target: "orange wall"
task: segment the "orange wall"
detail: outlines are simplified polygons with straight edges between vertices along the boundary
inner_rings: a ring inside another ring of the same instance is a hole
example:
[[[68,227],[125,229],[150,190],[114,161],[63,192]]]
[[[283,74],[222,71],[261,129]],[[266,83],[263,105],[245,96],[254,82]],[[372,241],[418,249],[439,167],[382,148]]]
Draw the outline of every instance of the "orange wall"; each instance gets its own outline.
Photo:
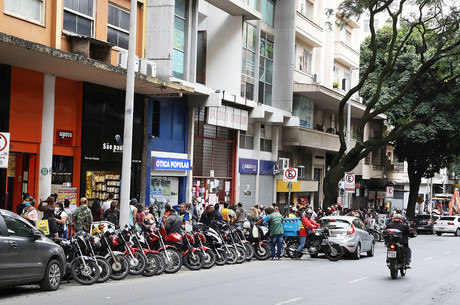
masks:
[[[26,21],[23,19],[9,15],[5,13],[4,6],[4,1],[0,1],[0,32],[6,33],[15,36],[28,40],[50,46],[53,44],[52,22],[54,22],[54,18],[50,18],[53,14],[52,6],[51,4],[55,0],[48,0],[44,2],[46,3],[44,23],[43,25],[35,24],[35,23]]]
[[[42,122],[44,74],[16,67],[11,67],[11,73],[10,124],[11,142],[26,142],[41,143],[41,138]],[[16,151],[13,146],[12,151]]]

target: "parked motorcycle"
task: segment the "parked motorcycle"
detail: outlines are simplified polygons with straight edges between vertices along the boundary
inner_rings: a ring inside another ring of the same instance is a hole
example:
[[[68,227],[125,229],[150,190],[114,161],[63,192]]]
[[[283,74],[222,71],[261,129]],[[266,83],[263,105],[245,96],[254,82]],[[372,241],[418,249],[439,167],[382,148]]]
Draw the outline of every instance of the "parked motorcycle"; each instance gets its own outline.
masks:
[[[203,254],[205,262],[203,267],[204,269],[208,269],[212,267],[216,264],[216,253],[210,248],[205,246],[206,242],[206,237],[199,225],[195,225],[194,229],[195,229],[193,236],[195,241],[196,242],[192,245],[200,249]]]
[[[232,231],[233,234],[237,243],[244,247],[247,262],[248,261],[249,261],[254,257],[255,251],[252,245],[248,240],[247,242],[245,235],[243,231],[243,224],[239,223],[231,227]]]
[[[314,233],[308,236],[305,245],[298,255],[299,259],[305,254],[309,254],[313,258],[317,257],[319,253],[324,253],[330,261],[336,261],[342,258],[344,254],[344,250],[339,244],[331,242],[328,238],[329,234],[329,230],[325,227],[321,228],[314,229]],[[300,244],[300,238],[298,237],[295,239],[291,239],[287,245],[286,250],[288,257],[294,258],[295,253],[298,248]]]
[[[175,273],[181,269],[182,265],[182,260],[181,255],[179,251],[174,245],[170,244],[166,244],[166,232],[162,224],[157,222],[157,224],[154,229],[153,227],[147,228],[144,225],[144,236],[148,245],[149,249],[158,251],[163,257],[165,261],[165,266],[164,273]]]
[[[265,226],[251,225],[246,224],[244,227],[245,230],[243,231],[246,238],[252,246],[254,250],[254,257],[259,260],[265,260],[269,258],[271,254],[270,242],[268,238],[268,230]]]
[[[165,265],[163,257],[156,251],[151,250],[143,247],[144,237],[133,228],[129,231],[131,232],[131,240],[134,246],[142,251],[145,255],[147,259],[147,265],[145,269],[141,274],[148,277],[158,274],[158,272],[162,266],[160,265]],[[141,241],[142,238],[142,243]]]
[[[115,239],[113,239],[113,243],[111,245],[114,250],[122,251],[128,260],[130,268],[129,273],[133,275],[137,275],[142,274],[147,266],[147,259],[144,253],[139,249],[131,247],[132,243],[130,241],[130,232],[126,228],[120,229],[115,231],[117,241],[115,243]]]
[[[228,253],[230,256],[230,261],[235,262],[237,255],[234,249],[225,244],[221,236],[216,230],[201,223],[197,223],[198,229],[205,235],[206,239],[205,245],[211,249],[215,253],[216,259],[216,265],[224,265],[228,263],[229,259]]]
[[[238,264],[243,263],[246,259],[246,255],[244,247],[236,242],[228,224],[224,222],[220,221],[213,221],[211,224],[215,230],[219,233],[224,242],[227,246],[227,250],[233,248],[236,253],[236,260],[231,263],[236,263]],[[231,255],[229,256],[228,253],[226,254],[230,257]],[[230,263],[230,258],[229,260]]]
[[[112,273],[112,268],[111,266],[103,256],[97,255],[96,256],[95,249],[102,247],[101,246],[100,240],[99,238],[95,236],[91,236],[88,234],[85,239],[88,246],[86,249],[90,251],[86,254],[91,257],[95,260],[100,270],[100,275],[96,282],[98,283],[102,283],[108,280],[110,277]]]

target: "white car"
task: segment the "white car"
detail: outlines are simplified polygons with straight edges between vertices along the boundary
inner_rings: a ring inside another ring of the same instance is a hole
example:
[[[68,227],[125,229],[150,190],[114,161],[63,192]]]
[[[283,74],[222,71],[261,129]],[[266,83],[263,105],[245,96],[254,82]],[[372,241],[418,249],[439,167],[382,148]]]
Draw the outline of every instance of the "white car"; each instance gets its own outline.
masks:
[[[433,230],[439,237],[442,233],[454,233],[456,237],[457,236],[460,236],[460,216],[442,216],[435,223],[434,221]]]

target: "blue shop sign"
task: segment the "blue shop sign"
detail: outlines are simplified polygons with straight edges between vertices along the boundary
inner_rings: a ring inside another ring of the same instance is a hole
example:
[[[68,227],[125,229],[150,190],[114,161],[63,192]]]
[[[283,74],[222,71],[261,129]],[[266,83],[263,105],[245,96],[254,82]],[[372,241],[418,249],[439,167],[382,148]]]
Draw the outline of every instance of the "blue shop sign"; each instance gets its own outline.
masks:
[[[190,170],[190,159],[181,159],[163,158],[155,157],[154,168],[154,170],[171,170],[182,171],[186,171]]]
[[[275,162],[273,161],[260,160],[259,174],[262,175],[272,175],[274,174]]]
[[[239,173],[250,174],[257,174],[258,164],[258,160],[250,159],[244,159],[240,158],[239,161]]]

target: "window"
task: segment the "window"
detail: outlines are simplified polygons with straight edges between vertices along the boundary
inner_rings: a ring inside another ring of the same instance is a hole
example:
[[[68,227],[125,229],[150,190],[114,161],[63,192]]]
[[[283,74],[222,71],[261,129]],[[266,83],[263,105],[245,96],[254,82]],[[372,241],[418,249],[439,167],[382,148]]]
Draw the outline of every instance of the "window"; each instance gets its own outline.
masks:
[[[32,228],[29,225],[22,221],[6,215],[2,215],[5,222],[8,232],[9,236],[27,237],[29,238],[34,236]]]
[[[243,0],[244,3],[250,7],[257,10],[257,4],[258,0]]]
[[[185,53],[185,38],[186,16],[186,0],[176,0],[175,3],[174,31],[174,35],[173,62],[173,67],[172,72],[173,76],[180,79],[184,79]]]
[[[272,152],[272,140],[270,139],[260,138],[260,151]]]
[[[92,37],[94,36],[94,4],[93,0],[64,0],[64,30],[77,34]]]
[[[344,32],[346,32],[345,37],[345,43],[349,46],[351,46],[352,42],[352,35],[351,31],[347,30]]]
[[[313,10],[314,8],[313,3],[308,0],[301,0],[299,1],[300,5],[300,13],[306,17],[310,19],[313,19]]]
[[[156,101],[154,101],[153,104],[153,114],[152,125],[151,136],[154,137],[160,137],[160,121],[161,107],[160,102]]]
[[[42,24],[44,23],[45,1],[43,0],[5,0],[4,8],[5,12],[22,17],[27,20],[28,20]]]
[[[344,83],[342,87],[343,90],[349,90],[351,86],[351,73],[345,72],[344,75],[344,80],[343,78]]]
[[[273,73],[273,64],[274,38],[270,35],[263,32],[262,31],[260,41],[260,50],[259,73],[259,89],[258,102],[268,105],[272,105],[272,95]]]
[[[53,155],[52,162],[52,174],[51,183],[61,185],[65,183],[72,183],[73,163],[73,157],[69,156]]]
[[[262,0],[261,2],[261,6],[262,20],[263,22],[272,27],[274,26],[274,16],[275,2],[270,0]]]
[[[207,40],[206,31],[198,31],[197,36],[197,58],[196,77],[196,81],[197,83],[206,84],[206,53],[207,47],[206,49]]]
[[[254,148],[254,137],[249,135],[244,134],[240,134],[239,144],[239,148],[244,149],[253,150]]]
[[[311,74],[312,58],[312,53],[306,49],[303,49],[303,54],[300,59],[300,70],[305,72]]]
[[[254,101],[254,86],[256,50],[256,27],[244,21],[243,26],[243,43],[242,66],[241,96]]]
[[[124,49],[128,49],[129,41],[129,29],[130,15],[129,11],[127,11],[116,6],[109,4],[108,9],[108,16],[107,37],[107,41],[112,44],[119,47]]]
[[[333,69],[333,76],[334,82],[335,82],[339,83],[339,68],[336,66],[334,66]]]

